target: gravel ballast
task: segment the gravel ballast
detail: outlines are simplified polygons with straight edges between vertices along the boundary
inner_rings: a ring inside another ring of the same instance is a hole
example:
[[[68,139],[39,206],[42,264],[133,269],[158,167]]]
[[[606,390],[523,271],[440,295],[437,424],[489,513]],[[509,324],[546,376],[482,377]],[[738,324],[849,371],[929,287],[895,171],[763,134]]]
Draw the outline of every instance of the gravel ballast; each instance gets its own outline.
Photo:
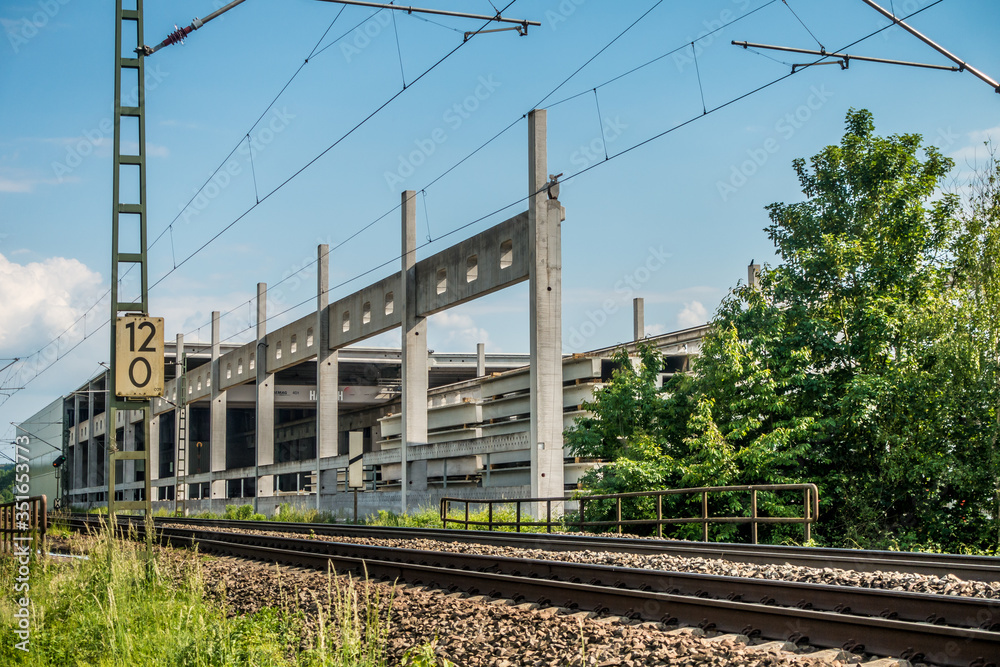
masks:
[[[437,541],[424,539],[408,540],[373,538],[361,538],[218,528],[210,529],[222,532],[246,532],[295,538],[399,548],[582,563],[657,570],[836,585],[948,595],[956,595],[994,599],[1000,599],[1000,582],[965,581],[952,574],[943,577],[902,572],[880,571],[866,572],[834,568],[815,568],[785,564],[769,564],[763,565],[715,559],[666,555],[647,555],[590,551],[551,551],[470,543]],[[189,526],[172,525],[171,527],[190,528]]]

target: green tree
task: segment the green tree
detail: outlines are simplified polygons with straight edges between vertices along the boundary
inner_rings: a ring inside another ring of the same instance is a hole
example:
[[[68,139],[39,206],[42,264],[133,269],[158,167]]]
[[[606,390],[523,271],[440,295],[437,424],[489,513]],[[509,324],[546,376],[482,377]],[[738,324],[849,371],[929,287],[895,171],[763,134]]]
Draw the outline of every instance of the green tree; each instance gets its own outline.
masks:
[[[963,215],[957,195],[939,193],[952,162],[932,147],[922,149],[919,135],[876,136],[871,113],[851,110],[842,142],[794,164],[806,200],[794,204],[770,204],[768,233],[781,262],[762,271],[759,288],[742,284],[722,302],[691,379],[670,388],[672,409],[698,406],[687,438],[666,447],[689,447],[678,459],[704,458],[708,462],[688,470],[727,482],[816,481],[822,491],[821,530],[828,540],[884,547],[890,541],[982,544],[986,519],[994,513],[997,352],[997,280],[995,265],[997,246],[995,197]]]
[[[594,413],[566,434],[568,447],[579,454],[614,459],[583,479],[592,489],[607,493],[669,487],[815,481],[822,491],[818,535],[829,544],[877,547],[936,545],[951,549],[1000,545],[1000,162],[994,152],[961,195],[942,191],[953,162],[912,134],[878,137],[869,111],[850,110],[841,142],[793,165],[806,199],[798,203],[768,205],[768,233],[780,261],[762,269],[757,285],[739,285],[721,302],[691,373],[676,375],[660,393],[654,380],[661,360],[647,349],[634,366],[619,352],[619,371],[587,407]],[[782,512],[776,498],[762,498],[764,512]],[[794,535],[780,528],[771,532],[772,540]]]

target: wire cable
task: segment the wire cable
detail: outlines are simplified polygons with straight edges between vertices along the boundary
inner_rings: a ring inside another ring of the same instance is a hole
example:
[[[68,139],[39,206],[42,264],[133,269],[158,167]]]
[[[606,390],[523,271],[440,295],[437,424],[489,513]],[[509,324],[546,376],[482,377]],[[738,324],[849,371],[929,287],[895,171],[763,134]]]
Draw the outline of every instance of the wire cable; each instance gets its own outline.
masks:
[[[605,161],[593,164],[581,169],[575,173],[566,177],[565,180],[569,180],[590,171],[600,165],[606,164],[609,162],[640,148],[680,129],[690,124],[699,119],[723,109],[766,89],[804,70],[804,68],[795,72],[791,72],[759,86],[747,92],[733,98],[711,109],[706,109],[703,114],[690,118],[644,140],[619,152],[609,156]],[[476,224],[511,207],[529,199],[533,195],[539,193],[534,193],[531,195],[521,197],[516,200],[485,215],[463,224],[449,231],[444,233],[435,239],[435,242],[452,235],[460,231]],[[382,263],[332,287],[325,291],[328,293],[333,290],[346,285],[379,269],[389,265],[401,258],[399,257]],[[838,49],[837,52],[845,50],[880,33],[893,27],[892,23],[876,30]],[[108,320],[104,320],[98,328],[87,334],[79,341],[61,356],[64,357],[74,350],[88,338],[95,334],[108,324]],[[903,20],[908,19],[929,9],[943,2],[943,0],[936,0],[928,5],[918,9],[905,17]],[[270,318],[266,318],[265,321],[281,315],[312,300],[314,297],[312,297],[275,315]],[[85,316],[95,307],[100,304],[98,302],[91,306],[85,314],[79,318],[68,328],[64,334],[70,330],[82,319],[86,322]],[[39,371],[31,378],[25,382],[25,386],[31,382],[51,367],[56,362],[52,362],[47,366]],[[564,85],[571,78],[583,68],[581,67],[576,70],[572,75],[561,83],[550,93],[543,100],[548,98],[553,93]],[[523,118],[523,116],[516,120],[495,136],[499,136],[508,130]],[[389,215],[392,211],[390,210],[365,227],[366,229],[380,220]],[[566,101],[590,92],[591,89],[562,100]],[[812,63],[814,64],[825,60],[830,56],[822,56]],[[0,402],[0,407],[11,397],[6,395]],[[226,339],[227,340],[248,330],[253,327],[249,327]],[[49,346],[47,345],[39,349],[35,354],[36,355]],[[237,221],[250,212],[249,210],[236,219]],[[243,307],[241,304],[229,312],[233,312],[237,309]],[[611,44],[604,46],[598,54],[604,50]],[[418,246],[419,248],[425,247],[429,242]],[[436,179],[431,183],[435,182],[444,176],[443,174]],[[473,153],[478,152],[485,144],[477,149]],[[633,22],[626,31],[636,24]],[[468,159],[472,154],[463,159],[462,162]],[[590,63],[596,55],[586,62]],[[360,233],[360,231],[355,233],[352,237]],[[228,226],[231,226],[237,222],[235,221]],[[679,48],[686,48],[687,44]],[[248,301],[248,306],[253,301]],[[771,4],[776,0],[772,0],[769,4]],[[109,289],[105,296],[110,293]],[[511,4],[517,0],[512,0]],[[456,49],[449,53],[454,53]],[[313,162],[320,157],[319,155]],[[634,68],[633,71],[640,68]],[[646,12],[647,14],[652,8]],[[440,60],[435,66],[441,62]],[[305,169],[308,165],[302,168]],[[301,169],[300,171],[296,173],[301,173]],[[398,206],[393,209],[394,211]],[[657,59],[661,59],[662,56]],[[762,9],[763,7],[757,9]]]
[[[818,39],[815,35],[798,15],[791,7],[788,2],[788,0],[782,0],[783,3],[816,42],[819,46],[821,51],[825,51],[825,47]]]

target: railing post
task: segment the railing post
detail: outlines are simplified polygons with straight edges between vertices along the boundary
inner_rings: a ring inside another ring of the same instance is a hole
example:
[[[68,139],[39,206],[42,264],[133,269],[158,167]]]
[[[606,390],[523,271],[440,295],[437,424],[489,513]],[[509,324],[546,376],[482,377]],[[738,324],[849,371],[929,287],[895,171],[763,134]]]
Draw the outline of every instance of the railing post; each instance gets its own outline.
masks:
[[[656,499],[657,532],[658,539],[662,539],[663,535],[662,512],[662,494],[657,494]]]
[[[581,497],[580,500],[580,532],[586,532],[585,525],[585,499]]]
[[[466,499],[464,502],[465,512],[465,520],[464,529],[467,530],[469,529],[469,500]]]
[[[553,532],[551,530],[552,525],[551,520],[551,500],[546,500],[546,518],[547,532],[549,533]]]
[[[622,535],[622,500],[620,496],[616,498],[616,514],[618,533]]]
[[[521,501],[517,499],[516,504],[516,532],[521,533]]]
[[[488,529],[491,533],[493,530],[493,502],[489,500],[488,505]]]
[[[442,498],[440,502],[440,512],[443,528],[447,528],[447,524],[448,520],[447,518],[448,506],[448,502],[446,499]]]
[[[810,541],[811,537],[810,512],[810,498],[811,490],[807,487],[804,491],[804,511],[803,515],[804,519],[804,537],[806,542]]]
[[[708,542],[708,491],[702,491],[702,506],[703,540],[704,542]]]
[[[758,510],[757,503],[757,489],[751,489],[751,507],[752,529],[752,542],[754,545],[758,544],[758,531],[757,514]]]

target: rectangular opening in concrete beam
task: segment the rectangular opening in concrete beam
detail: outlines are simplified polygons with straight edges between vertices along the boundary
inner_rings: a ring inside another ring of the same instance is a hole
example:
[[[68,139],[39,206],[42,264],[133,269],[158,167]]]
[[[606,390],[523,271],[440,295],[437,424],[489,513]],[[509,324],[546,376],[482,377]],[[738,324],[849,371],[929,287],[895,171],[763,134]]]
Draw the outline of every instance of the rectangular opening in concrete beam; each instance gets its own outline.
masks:
[[[500,244],[500,268],[501,270],[510,268],[513,264],[513,239],[507,239]]]
[[[436,293],[439,295],[444,294],[447,290],[447,268],[440,268],[436,274]]]
[[[474,281],[478,278],[478,255],[472,255],[467,259],[466,268],[466,282],[470,283]]]
[[[387,292],[385,295],[385,315],[391,315],[394,311],[394,296],[393,292]]]
[[[342,317],[342,332],[346,333],[350,331],[350,311],[344,311]]]

